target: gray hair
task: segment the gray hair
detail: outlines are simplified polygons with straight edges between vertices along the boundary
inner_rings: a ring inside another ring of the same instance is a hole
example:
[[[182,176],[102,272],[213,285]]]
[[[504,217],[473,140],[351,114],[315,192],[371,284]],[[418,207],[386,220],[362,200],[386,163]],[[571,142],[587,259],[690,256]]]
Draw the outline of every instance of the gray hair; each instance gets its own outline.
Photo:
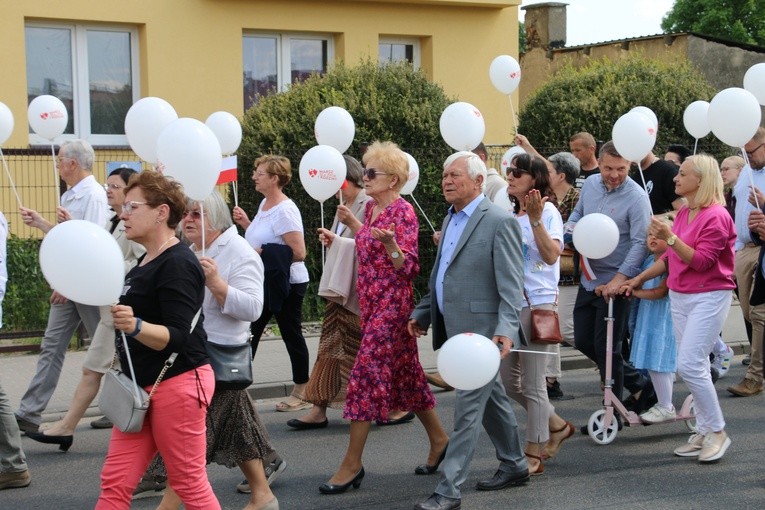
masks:
[[[568,184],[573,185],[580,173],[581,167],[580,161],[570,152],[559,152],[549,157],[548,160],[552,165],[557,174],[563,173]]]
[[[364,188],[364,185],[362,177],[363,175],[363,169],[361,163],[357,160],[351,156],[347,155],[342,155],[345,161],[346,167],[346,180],[354,184],[360,188]]]
[[[187,204],[187,210],[199,204],[204,211],[206,217],[205,222],[211,229],[223,232],[233,225],[233,223],[230,211],[225,201],[222,196],[216,189],[211,194],[202,201],[189,200]]]
[[[455,162],[460,159],[467,159],[467,165],[468,174],[473,181],[477,180],[478,176],[482,176],[481,190],[483,193],[487,177],[487,170],[485,164],[477,154],[467,151],[460,151],[450,155],[445,161],[442,168],[445,170]]]
[[[79,167],[88,171],[92,171],[95,155],[94,151],[90,143],[82,139],[76,139],[72,140],[68,140],[61,143],[59,153],[64,157],[70,158],[76,161]]]

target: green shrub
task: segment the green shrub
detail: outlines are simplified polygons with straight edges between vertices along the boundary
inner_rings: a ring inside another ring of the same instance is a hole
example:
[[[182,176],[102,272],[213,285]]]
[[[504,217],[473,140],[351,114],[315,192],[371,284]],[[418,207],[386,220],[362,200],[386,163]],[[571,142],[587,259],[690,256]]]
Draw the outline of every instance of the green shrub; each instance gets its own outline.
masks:
[[[44,278],[38,260],[40,240],[36,239],[22,239],[13,234],[9,238],[7,244],[7,260],[8,280],[6,292],[3,302],[3,332],[45,330],[49,308],[50,288]]]
[[[254,160],[264,154],[280,154],[289,158],[293,168],[293,178],[284,191],[296,203],[302,214],[307,251],[306,262],[311,280],[304,303],[304,320],[316,320],[321,317],[323,302],[316,294],[321,273],[321,248],[315,231],[322,225],[320,205],[306,194],[300,183],[298,169],[301,156],[317,143],[314,136],[314,122],[320,111],[330,106],[344,107],[355,120],[355,141],[347,153],[358,158],[358,143],[379,140],[392,140],[417,160],[420,170],[420,179],[413,195],[438,229],[446,207],[439,187],[442,163],[452,150],[440,139],[439,120],[442,111],[454,100],[447,98],[441,87],[428,81],[426,76],[405,63],[380,66],[369,60],[353,67],[339,63],[323,76],[316,75],[280,94],[263,97],[245,114],[243,121],[243,140],[238,152],[239,204],[250,215],[254,214],[262,197],[255,190],[251,178]],[[418,211],[420,222],[420,253],[421,275],[415,283],[418,294],[425,288],[435,251],[427,224]],[[338,202],[331,198],[324,203],[324,225],[330,226]]]
[[[615,61],[606,58],[594,61],[583,67],[577,68],[570,64],[565,66],[533,94],[520,113],[520,131],[537,147],[566,147],[570,136],[581,131],[590,132],[598,141],[610,140],[613,125],[619,117],[638,105],[646,106],[656,113],[659,123],[656,152],[662,154],[670,143],[681,143],[693,149],[695,139],[684,129],[683,114],[687,105],[696,100],[711,100],[716,91],[696,69],[686,62],[665,63],[657,60],[643,59],[639,55]],[[699,141],[699,145],[719,156],[730,154],[730,149],[723,147],[711,134]]]

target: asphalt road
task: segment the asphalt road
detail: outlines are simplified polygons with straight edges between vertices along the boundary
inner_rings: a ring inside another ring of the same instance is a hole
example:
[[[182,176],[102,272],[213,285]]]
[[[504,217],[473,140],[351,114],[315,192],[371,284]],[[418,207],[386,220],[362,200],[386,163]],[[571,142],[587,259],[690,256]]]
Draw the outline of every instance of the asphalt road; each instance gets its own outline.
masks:
[[[674,457],[671,451],[689,437],[683,423],[624,428],[610,445],[599,445],[578,433],[565,443],[558,457],[546,463],[546,472],[524,487],[495,492],[478,492],[473,488],[477,480],[493,474],[497,466],[492,447],[484,432],[481,437],[468,480],[463,488],[463,509],[527,509],[729,509],[762,508],[765,498],[765,477],[762,466],[763,455],[764,395],[746,398],[730,397],[725,388],[741,379],[745,371],[738,355],[728,376],[716,383],[732,444],[725,457],[715,465],[700,465],[694,460]],[[274,444],[289,466],[273,487],[283,509],[408,509],[431,493],[439,476],[415,476],[412,468],[425,460],[427,449],[425,432],[417,422],[393,427],[373,427],[364,458],[366,476],[360,488],[338,496],[319,495],[318,486],[332,475],[346,449],[348,428],[338,411],[330,411],[330,427],[317,431],[291,431],[283,423],[297,415],[273,412],[273,401],[261,401],[257,406]],[[39,444],[25,438],[23,442],[33,477],[31,487],[0,492],[0,509],[92,509],[99,493],[99,475],[110,432],[91,429],[84,420],[78,429],[72,449],[67,453],[59,453],[54,446]],[[566,372],[562,381],[564,391],[576,398],[557,402],[558,413],[578,426],[584,424],[601,403],[596,374],[591,368]],[[224,509],[242,509],[248,499],[233,488],[243,478],[238,471],[215,465],[208,467],[211,483]],[[439,413],[445,426],[451,427],[454,393],[436,392]],[[155,509],[158,498],[135,501],[133,509]],[[688,392],[681,381],[675,384],[675,403],[678,407]],[[515,407],[523,428],[525,420],[524,410]]]

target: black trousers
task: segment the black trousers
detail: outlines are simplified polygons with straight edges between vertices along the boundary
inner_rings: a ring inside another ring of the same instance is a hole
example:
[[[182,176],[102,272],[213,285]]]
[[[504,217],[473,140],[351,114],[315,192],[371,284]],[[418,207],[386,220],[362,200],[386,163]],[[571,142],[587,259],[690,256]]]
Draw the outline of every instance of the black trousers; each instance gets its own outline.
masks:
[[[252,354],[254,358],[262,334],[271,318],[275,316],[277,324],[289,355],[292,369],[292,376],[294,384],[303,384],[309,381],[309,354],[305,339],[302,333],[302,304],[308,284],[309,283],[292,284],[288,296],[284,301],[280,312],[274,313],[270,311],[267,298],[264,303],[263,313],[259,319],[251,324],[252,342]]]
[[[607,333],[607,324],[605,320],[608,315],[608,303],[603,297],[599,296],[580,285],[574,309],[574,336],[576,348],[596,363],[600,372],[600,380],[604,382],[605,372]],[[613,392],[621,401],[624,387],[632,394],[641,390],[648,382],[647,378],[633,367],[625,362],[622,353],[622,346],[627,330],[627,324],[629,313],[629,301],[623,297],[616,297],[614,301],[613,311],[614,319],[612,357]]]

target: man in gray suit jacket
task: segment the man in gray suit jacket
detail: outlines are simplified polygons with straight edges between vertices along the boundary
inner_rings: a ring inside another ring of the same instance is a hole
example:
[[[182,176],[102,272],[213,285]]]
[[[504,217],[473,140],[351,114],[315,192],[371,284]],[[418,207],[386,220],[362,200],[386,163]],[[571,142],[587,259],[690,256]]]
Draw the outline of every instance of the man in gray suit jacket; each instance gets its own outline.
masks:
[[[428,294],[424,296],[411,315],[408,328],[413,335],[422,336],[432,324],[433,347],[437,350],[452,336],[470,331],[490,338],[501,347],[501,357],[509,355],[514,340],[522,342],[519,324],[523,283],[523,259],[521,231],[517,221],[483,195],[482,191],[486,176],[486,167],[479,157],[469,152],[459,152],[450,156],[443,165],[442,188],[445,198],[452,205],[444,221],[435,264],[431,274]],[[442,464],[442,474],[435,492],[425,501],[414,506],[419,510],[455,510],[461,507],[460,486],[466,479],[482,422],[494,445],[500,464],[495,476],[477,483],[477,490],[496,490],[528,482],[529,472],[511,403],[499,378],[497,374],[490,383],[476,390],[458,390],[455,404],[454,427]]]

